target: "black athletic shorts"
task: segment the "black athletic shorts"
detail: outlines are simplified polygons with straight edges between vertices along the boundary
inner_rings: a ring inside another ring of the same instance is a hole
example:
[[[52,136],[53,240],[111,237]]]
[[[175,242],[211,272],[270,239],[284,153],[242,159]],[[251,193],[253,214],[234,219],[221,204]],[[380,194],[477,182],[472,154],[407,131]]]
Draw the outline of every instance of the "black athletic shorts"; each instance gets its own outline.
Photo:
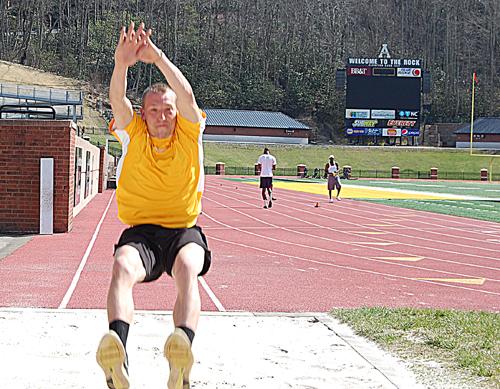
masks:
[[[271,188],[272,186],[272,181],[273,177],[260,177],[260,188]]]
[[[177,253],[187,244],[193,242],[204,248],[205,254],[203,268],[199,275],[201,276],[207,273],[211,264],[211,253],[208,248],[207,240],[200,227],[196,226],[189,228],[170,229],[157,225],[145,224],[132,227],[124,230],[118,242],[115,246],[115,252],[120,246],[127,245],[132,246],[138,250],[146,272],[146,276],[143,282],[149,282],[157,279],[165,272],[172,277],[172,270]]]

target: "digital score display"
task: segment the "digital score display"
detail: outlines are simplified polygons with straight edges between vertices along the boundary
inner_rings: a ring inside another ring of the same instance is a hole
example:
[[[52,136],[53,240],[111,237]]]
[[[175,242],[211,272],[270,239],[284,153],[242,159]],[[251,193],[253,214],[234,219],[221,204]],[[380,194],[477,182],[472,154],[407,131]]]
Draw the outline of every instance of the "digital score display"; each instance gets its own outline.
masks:
[[[412,59],[370,58],[349,58],[346,68],[346,79],[347,83],[345,121],[346,135],[387,136],[391,137],[406,136],[418,136],[420,127],[422,82],[422,74],[421,61]]]

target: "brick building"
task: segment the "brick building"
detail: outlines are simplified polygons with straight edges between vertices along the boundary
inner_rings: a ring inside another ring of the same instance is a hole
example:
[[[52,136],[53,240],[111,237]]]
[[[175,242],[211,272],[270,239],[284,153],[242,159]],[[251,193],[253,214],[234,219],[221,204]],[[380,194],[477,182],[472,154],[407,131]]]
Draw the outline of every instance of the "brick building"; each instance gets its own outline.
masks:
[[[311,130],[308,126],[280,112],[254,111],[237,110],[215,109],[204,109],[207,115],[206,128],[203,136],[203,140],[208,141],[233,142],[242,143],[274,143],[297,144],[308,144]]]
[[[105,147],[98,148],[76,135],[76,124],[69,120],[44,120],[4,119],[0,122],[0,233],[37,233],[41,231],[42,210],[48,198],[51,205],[51,217],[53,221],[53,232],[66,232],[72,229],[73,218],[87,205],[96,194],[104,189],[106,158]],[[52,189],[49,194],[41,190],[43,181],[41,169],[42,160],[53,160]]]
[[[487,117],[476,119],[473,123],[473,148],[492,149],[500,150],[500,117]],[[461,126],[454,132],[456,136],[456,148],[470,148],[470,136],[471,132],[470,127],[470,123]]]

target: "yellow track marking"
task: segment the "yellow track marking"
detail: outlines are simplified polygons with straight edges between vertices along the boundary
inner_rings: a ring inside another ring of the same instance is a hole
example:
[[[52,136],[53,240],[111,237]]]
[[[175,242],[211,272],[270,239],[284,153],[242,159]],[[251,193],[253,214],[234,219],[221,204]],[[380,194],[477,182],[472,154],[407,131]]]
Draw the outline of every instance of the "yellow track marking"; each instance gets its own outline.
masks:
[[[408,193],[392,190],[389,188],[385,189],[364,187],[350,187],[346,183],[342,188],[341,196],[344,198],[367,199],[404,199],[427,200],[439,200],[450,199],[446,194]],[[290,182],[275,180],[273,182],[273,187],[308,193],[319,194],[324,195],[326,200],[328,193],[326,183],[304,182]],[[245,183],[256,186],[260,184],[256,181],[252,182],[245,182]]]
[[[473,278],[469,279],[465,278],[463,279],[449,278],[413,278],[416,280],[436,281],[441,282],[446,282],[457,283],[473,285],[483,285],[485,281],[485,278]]]
[[[347,242],[350,244],[371,245],[386,246],[391,245],[398,244],[394,242]]]
[[[388,260],[401,261],[405,261],[414,262],[419,261],[423,259],[425,259],[425,257],[373,257],[371,258],[378,259]]]

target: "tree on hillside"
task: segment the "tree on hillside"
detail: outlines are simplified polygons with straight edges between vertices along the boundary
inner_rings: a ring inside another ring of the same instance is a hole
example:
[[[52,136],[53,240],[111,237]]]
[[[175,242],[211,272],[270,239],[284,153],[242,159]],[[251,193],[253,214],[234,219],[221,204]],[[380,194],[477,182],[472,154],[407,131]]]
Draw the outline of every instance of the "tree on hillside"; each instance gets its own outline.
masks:
[[[376,56],[382,43],[388,44],[394,57],[421,58],[433,77],[432,116],[436,121],[465,121],[469,114],[471,73],[476,70],[480,79],[477,97],[478,115],[500,115],[499,55],[500,51],[500,2],[496,0],[386,0],[373,7],[364,7],[354,0],[175,0],[167,2],[156,0],[33,0],[25,1],[5,0],[0,3],[0,58],[107,85],[113,68],[113,49],[120,26],[127,24],[129,20],[143,21],[154,30],[154,39],[191,80],[201,105],[211,107],[280,110],[292,116],[313,118],[327,137],[343,126],[344,94],[335,91],[335,69],[344,67],[347,57]],[[149,83],[162,79],[153,66],[140,64],[131,69],[129,88],[138,95]]]

